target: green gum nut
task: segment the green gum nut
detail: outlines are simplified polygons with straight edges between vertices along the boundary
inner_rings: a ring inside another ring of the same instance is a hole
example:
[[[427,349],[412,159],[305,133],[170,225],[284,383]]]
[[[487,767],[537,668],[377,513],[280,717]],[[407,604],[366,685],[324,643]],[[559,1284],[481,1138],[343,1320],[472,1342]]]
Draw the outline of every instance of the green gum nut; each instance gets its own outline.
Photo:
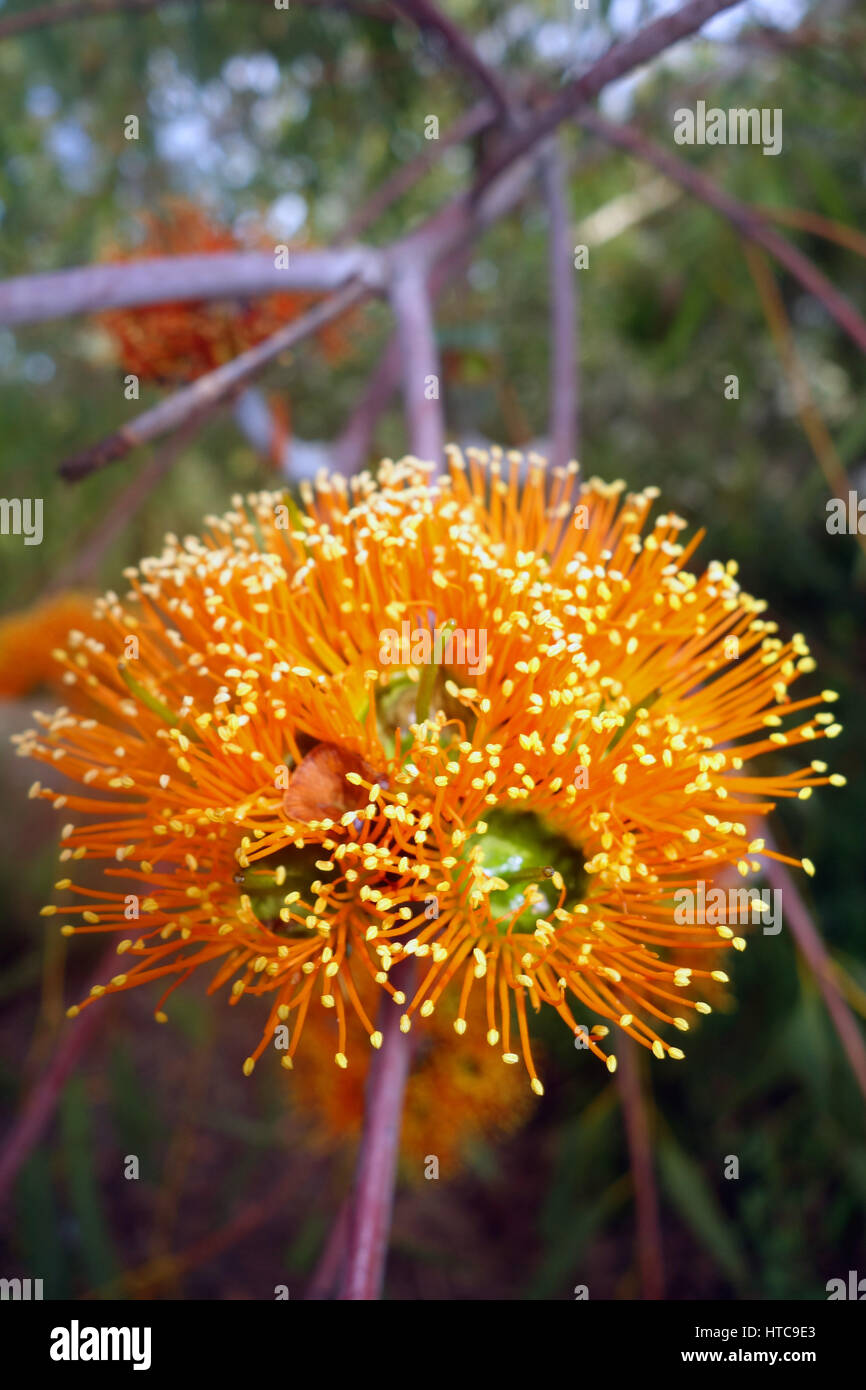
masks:
[[[565,884],[567,905],[572,905],[584,896],[586,881],[581,850],[534,813],[495,810],[487,819],[487,833],[474,836],[468,841],[468,849],[481,848],[479,867],[483,874],[503,880],[509,887],[495,889],[488,896],[490,912],[499,922],[499,931],[505,932],[516,911],[515,929],[522,932],[532,931],[537,918],[547,916],[557,904],[560,894],[551,880],[554,872],[559,872]],[[527,904],[527,889],[531,882],[536,890],[532,901]]]

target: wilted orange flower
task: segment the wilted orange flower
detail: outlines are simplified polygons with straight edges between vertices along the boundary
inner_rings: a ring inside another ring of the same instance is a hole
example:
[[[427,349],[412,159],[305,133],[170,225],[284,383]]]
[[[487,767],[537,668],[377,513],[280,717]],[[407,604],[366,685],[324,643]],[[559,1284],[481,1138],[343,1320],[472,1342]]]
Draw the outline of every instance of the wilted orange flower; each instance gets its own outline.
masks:
[[[113,342],[124,369],[144,380],[167,382],[189,381],[218,367],[276,332],[280,327],[308,311],[322,296],[310,292],[294,291],[267,295],[244,301],[175,302],[105,311],[98,318]],[[259,236],[254,243],[242,243],[231,231],[210,221],[201,208],[177,199],[168,205],[161,215],[143,215],[146,237],[133,253],[112,246],[107,258],[113,261],[153,257],[273,249],[273,245]],[[315,336],[331,363],[340,359],[350,349],[346,331],[351,315],[323,326]]]
[[[498,1055],[486,1042],[482,999],[473,1003],[467,1029],[459,1047],[453,1046],[456,997],[444,998],[417,1039],[402,1115],[400,1149],[405,1176],[410,1180],[423,1181],[428,1157],[437,1157],[440,1178],[453,1177],[464,1162],[474,1141],[504,1137],[518,1129],[529,1116],[530,1093],[514,1068],[502,1068]],[[313,1123],[315,1138],[329,1147],[358,1140],[363,1120],[369,1054],[361,1053],[360,1064],[334,1072],[334,1021],[327,1009],[309,1013],[304,1034],[304,1064],[294,1071],[293,1101]],[[362,985],[364,1003],[373,1012],[375,984]],[[360,1024],[350,1015],[349,1035],[360,1031]]]
[[[81,593],[72,591],[59,593],[35,603],[29,607],[0,618],[0,698],[14,698],[48,686],[62,692],[64,674],[52,653],[64,641],[72,628],[85,633],[95,630],[97,624],[92,620],[93,598]]]
[[[38,783],[32,793],[91,823],[65,825],[61,860],[105,859],[106,889],[98,894],[62,877],[64,932],[121,932],[129,966],[95,994],[160,980],[167,994],[199,967],[213,968],[212,990],[231,983],[232,1000],[259,994],[269,1001],[260,1043],[243,1065],[248,1074],[283,1024],[291,1030],[283,1065],[291,1066],[310,1007],[334,1010],[337,1064],[348,1066],[346,1012],[355,1011],[374,1048],[383,1040],[362,999],[370,979],[402,1009],[403,1030],[429,1017],[448,990],[457,999],[454,1031],[465,1033],[471,1001],[483,1000],[487,1041],[511,1064],[523,1057],[537,1093],[527,1014],[547,1005],[599,1056],[611,1023],[663,1058],[684,1056],[663,1034],[710,1010],[702,996],[715,950],[745,946],[731,926],[677,922],[673,896],[734,866],[746,877],[769,852],[748,830],[749,818],[840,777],[795,753],[840,732],[826,706],[834,692],[791,700],[789,687],[815,666],[801,634],[783,641],[760,602],[739,590],[734,563],[689,571],[699,535],[682,544],[683,521],[669,513],[649,518],[658,491],[588,480],[575,492],[577,465],[549,473],[542,459],[512,454],[451,451],[448,478],[411,459],[382,464],[380,479],[324,477],[302,491],[303,511],[279,492],[236,499],[228,516],[208,519],[204,539],[169,537],[163,555],[126,572],[132,592],[103,600],[104,636],[70,640],[62,664],[105,710],[100,721],[57,712],[20,739],[20,750],[83,784],[81,795],[58,796]],[[417,982],[408,998],[392,979],[393,966],[414,955]]]

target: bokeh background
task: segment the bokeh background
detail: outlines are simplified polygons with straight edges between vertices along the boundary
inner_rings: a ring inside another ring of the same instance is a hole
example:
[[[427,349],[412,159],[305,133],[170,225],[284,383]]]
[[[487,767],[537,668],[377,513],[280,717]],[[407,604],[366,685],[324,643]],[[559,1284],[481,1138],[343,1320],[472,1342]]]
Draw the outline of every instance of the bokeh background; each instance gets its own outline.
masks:
[[[739,238],[712,210],[572,126],[563,130],[571,234],[592,249],[579,281],[579,456],[586,472],[661,488],[664,501],[706,532],[701,559],[737,557],[744,588],[767,599],[785,632],[804,631],[845,725],[831,759],[849,785],[781,806],[776,839],[818,867],[800,888],[854,1017],[866,1017],[864,852],[864,555],[857,538],[826,531],[827,467],[837,466],[866,493],[865,363],[822,306],[777,270],[780,311],[768,321]],[[142,214],[180,198],[238,234],[255,223],[290,245],[329,245],[385,179],[425,149],[424,119],[435,113],[443,131],[467,108],[466,82],[441,50],[379,5],[291,5],[291,19],[267,4],[209,0],[4,34],[3,23],[27,7],[0,6],[0,272],[3,278],[96,261],[110,243],[135,248]],[[70,1035],[64,1009],[86,991],[105,949],[97,940],[63,941],[38,914],[56,876],[57,817],[25,797],[33,774],[5,744],[59,695],[45,687],[45,654],[56,642],[29,609],[50,595],[122,586],[121,569],[157,548],[166,530],[187,534],[240,490],[296,483],[327,457],[379,359],[391,327],[388,306],[373,302],[345,325],[339,354],[313,342],[271,366],[256,384],[280,448],[254,447],[230,408],[211,418],[171,460],[143,449],[74,487],[58,480],[57,464],[171,389],[147,384],[137,405],[123,399],[123,369],[95,318],[74,317],[0,332],[0,456],[3,496],[44,498],[42,545],[0,537],[0,616],[0,647],[3,795],[0,807],[0,1095],[5,1131]],[[286,1072],[262,1065],[248,1081],[240,1073],[256,1005],[231,1010],[190,983],[175,999],[170,1026],[155,1026],[146,989],[107,1001],[46,1130],[22,1166],[2,1219],[2,1275],[43,1277],[46,1297],[269,1298],[278,1283],[304,1296],[350,1180],[352,1154]],[[864,1103],[817,987],[786,928],[778,938],[755,935],[735,966],[732,996],[693,1034],[683,1066],[638,1065],[661,1212],[663,1282],[668,1298],[823,1299],[827,1279],[866,1269],[866,1133]],[[390,1299],[569,1299],[579,1283],[595,1298],[640,1297],[632,1167],[617,1084],[553,1021],[541,1021],[547,1091],[542,1101],[517,1099],[505,1133],[462,1132],[458,1110],[434,1104],[443,1082],[429,1078],[428,1138],[404,1158],[386,1290]],[[864,308],[865,219],[866,19],[857,4],[768,0],[739,7],[602,98],[601,110],[635,125],[750,205],[787,211],[790,237],[852,302]],[[546,207],[538,193],[482,238],[463,277],[436,305],[448,438],[543,448],[547,432],[550,338]],[[452,2],[447,8],[509,81],[553,89],[662,7],[642,1]],[[784,149],[673,146],[673,110],[696,102],[783,109]],[[479,139],[450,149],[364,233],[383,246],[467,186],[486,151]],[[380,417],[366,465],[407,448],[398,395]],[[423,1178],[423,1156],[467,1138],[436,1182]],[[140,115],[140,139],[123,138],[127,114]],[[122,1177],[128,1154],[140,1156],[140,1179]],[[739,376],[739,400],[725,399],[724,378]],[[728,1155],[739,1157],[740,1179],[724,1179]]]

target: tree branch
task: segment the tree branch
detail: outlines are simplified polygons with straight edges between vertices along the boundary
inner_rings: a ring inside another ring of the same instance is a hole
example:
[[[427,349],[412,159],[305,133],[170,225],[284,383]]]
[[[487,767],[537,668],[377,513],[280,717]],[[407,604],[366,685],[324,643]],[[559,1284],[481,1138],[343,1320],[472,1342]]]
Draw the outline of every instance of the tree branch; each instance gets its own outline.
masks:
[[[345,288],[246,353],[207,374],[82,453],[66,461],[59,471],[71,482],[79,479],[125,456],[132,449],[201,416],[249,383],[270,360],[371,294],[370,286],[360,281],[351,281]],[[434,294],[460,260],[466,246],[498,218],[511,209],[527,189],[533,167],[524,160],[513,167],[477,200],[464,193],[377,259],[378,274],[392,274],[395,266],[409,267],[420,276],[429,276]],[[411,342],[405,365],[422,355],[425,361],[436,363],[435,335],[431,336],[428,325],[424,348]],[[425,439],[424,451],[436,458],[436,437],[432,431]],[[435,418],[432,408],[426,410],[425,426]],[[435,366],[421,376],[423,393],[423,375],[439,374]],[[438,402],[423,402],[425,407],[438,407]]]
[[[469,37],[445,14],[430,0],[392,0],[393,7],[413,20],[420,29],[438,34],[445,43],[459,67],[469,74],[491,99],[500,116],[510,121],[513,115],[510,96],[506,84],[499,74],[488,66],[476,51]]]
[[[19,1171],[40,1139],[55,1111],[67,1080],[110,1015],[105,1008],[83,1010],[63,1031],[51,1060],[24,1099],[21,1111],[6,1136],[0,1160],[0,1207],[6,1201]],[[102,958],[94,974],[94,982],[102,985],[107,971],[116,966],[116,950],[113,944]]]
[[[446,150],[475,137],[492,124],[496,113],[493,105],[487,101],[476,104],[453,124],[438,140],[429,142],[428,147],[393,173],[371,196],[347,223],[339,238],[339,245],[358,237],[377,221],[388,208],[412,188],[441,157]]]
[[[570,119],[608,85],[655,58],[679,41],[692,35],[714,16],[742,2],[742,0],[689,0],[681,9],[653,21],[630,38],[615,45],[580,77],[570,82],[537,119],[508,141],[503,149],[482,174],[481,187],[485,186],[565,120]]]
[[[76,547],[73,559],[58,572],[46,589],[46,594],[59,593],[67,589],[95,582],[95,576],[107,551],[137,513],[152,490],[173,465],[192,432],[192,423],[152,457],[145,466],[112,502],[105,515],[91,533]]]
[[[541,179],[548,211],[548,270],[551,348],[550,413],[550,460],[555,467],[564,467],[575,457],[579,396],[577,345],[577,290],[566,195],[565,167],[559,143],[554,139],[544,152],[541,162]]]
[[[356,278],[372,289],[382,289],[382,256],[370,247],[291,251],[287,268],[277,269],[271,254],[241,252],[165,257],[108,263],[20,277],[0,283],[0,324],[42,321],[67,315],[123,307],[138,307],[151,304],[230,299],[297,290],[328,293]]]
[[[11,15],[0,21],[0,41],[39,29],[58,25],[77,20],[105,17],[117,14],[132,17],[147,13],[158,8],[168,8],[174,5],[200,3],[202,0],[73,0],[70,4],[44,4],[24,13]],[[386,4],[378,4],[373,0],[296,0],[297,3],[329,9],[347,9],[367,18],[377,19],[387,24],[392,19]],[[273,0],[261,0],[262,5],[272,7]]]
[[[250,253],[202,258],[170,258],[164,262],[131,262],[50,273],[46,276],[23,277],[0,284],[0,323],[13,323],[109,307],[185,299],[224,298],[243,293],[266,293],[276,288],[327,289],[355,274],[381,289],[381,263],[376,252],[358,247],[352,251],[299,252],[295,254],[296,279],[291,280],[291,269],[276,272],[266,256],[250,266]],[[607,85],[694,32],[711,17],[743,0],[690,0],[680,11],[652,22],[632,38],[615,46],[550,104],[542,115],[507,141],[503,150],[486,168],[464,202],[475,203],[501,175],[528,153],[563,120],[570,118]],[[334,260],[341,255],[361,258],[354,266]],[[190,289],[188,276],[193,271],[198,279],[194,289]],[[135,265],[149,267],[136,277],[131,272]],[[58,307],[56,299],[65,293],[67,300]],[[314,265],[322,278],[317,278],[309,268]]]
[[[401,349],[398,335],[395,331],[389,339],[381,358],[341,434],[334,442],[332,460],[333,466],[347,477],[358,471],[369,455],[377,422],[399,386],[402,372]]]
[[[355,1183],[348,1220],[344,1270],[339,1295],[341,1301],[376,1300],[380,1295],[383,1282],[393,1204],[403,1103],[413,1048],[412,1034],[400,1030],[400,1007],[387,995],[382,996],[378,1024],[383,1036],[382,1047],[373,1055],[367,1082],[364,1119]],[[392,981],[407,997],[411,997],[415,966],[412,956],[399,961],[390,974]]]
[[[206,415],[251,380],[276,357],[368,297],[371,291],[360,281],[352,281],[348,285],[301,317],[291,322],[269,338],[229,362],[200,377],[190,385],[134,419],[120,430],[62,464],[59,472],[69,481],[77,481],[123,457],[134,448]]]
[[[762,246],[784,265],[806,290],[820,301],[830,315],[857,345],[861,351],[866,352],[866,322],[846,297],[842,295],[812,262],[770,226],[760,213],[726,193],[702,173],[649,140],[633,127],[612,124],[594,113],[582,112],[578,118],[580,125],[606,141],[657,167],[670,179],[723,215],[745,238]]]
[[[862,1095],[866,1100],[866,1043],[837,983],[832,960],[786,865],[778,860],[768,857],[761,868],[773,888],[781,890],[784,917],[823,997],[834,1027]],[[761,830],[768,850],[775,852],[775,847],[765,824]]]
[[[441,373],[428,277],[424,264],[406,254],[392,259],[391,302],[396,319],[407,424],[411,450],[419,458],[439,466],[443,460],[445,439],[440,397]]]
[[[638,1045],[624,1034],[617,1047],[618,1066],[616,1080],[622,1108],[632,1173],[635,1203],[638,1263],[643,1297],[649,1301],[664,1298],[664,1275],[658,1198],[654,1174],[650,1131],[637,1059]]]
[[[400,385],[403,363],[399,334],[395,331],[391,335],[377,367],[368,382],[365,392],[341,434],[334,443],[332,465],[348,477],[362,466],[370,452],[376,423]],[[465,270],[471,255],[471,241],[467,239],[464,244],[455,246],[434,265],[430,279],[430,292],[434,303],[445,287]],[[528,186],[528,180],[522,179],[519,183],[513,180],[509,192],[509,202],[499,203],[499,214],[503,215],[517,202],[521,192]]]

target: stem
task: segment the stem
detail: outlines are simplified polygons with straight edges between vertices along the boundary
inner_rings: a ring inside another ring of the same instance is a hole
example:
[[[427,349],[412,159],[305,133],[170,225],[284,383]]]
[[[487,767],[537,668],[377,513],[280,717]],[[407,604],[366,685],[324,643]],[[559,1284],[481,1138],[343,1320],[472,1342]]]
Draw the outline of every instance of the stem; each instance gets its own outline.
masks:
[[[342,1301],[374,1301],[381,1296],[392,1213],[403,1102],[410,1066],[413,1043],[412,1035],[400,1031],[400,1008],[388,997],[384,997],[380,1007],[378,1023],[384,1039],[380,1050],[374,1055],[367,1082],[364,1123],[356,1171],[356,1177],[348,1228],[345,1264],[338,1297]],[[392,982],[409,997],[415,971],[415,961],[410,957],[399,963],[391,973]]]
[[[565,468],[576,455],[576,429],[578,413],[578,387],[576,290],[578,274],[573,266],[565,163],[556,136],[541,159],[542,184],[548,212],[548,270],[551,358],[550,415],[550,461],[555,468]]]
[[[209,413],[244,387],[272,361],[326,324],[369,296],[370,291],[358,280],[354,280],[339,291],[317,304],[304,315],[289,322],[268,338],[226,363],[199,377],[190,384],[134,418],[118,431],[61,464],[60,473],[66,480],[77,481],[123,457],[133,449],[175,429],[186,427]]]
[[[638,1046],[626,1035],[621,1040],[617,1050],[618,1066],[616,1080],[622,1106],[634,1188],[638,1262],[643,1299],[657,1300],[664,1298],[664,1273],[658,1199],[653,1168],[652,1146],[649,1123],[637,1060]]]

